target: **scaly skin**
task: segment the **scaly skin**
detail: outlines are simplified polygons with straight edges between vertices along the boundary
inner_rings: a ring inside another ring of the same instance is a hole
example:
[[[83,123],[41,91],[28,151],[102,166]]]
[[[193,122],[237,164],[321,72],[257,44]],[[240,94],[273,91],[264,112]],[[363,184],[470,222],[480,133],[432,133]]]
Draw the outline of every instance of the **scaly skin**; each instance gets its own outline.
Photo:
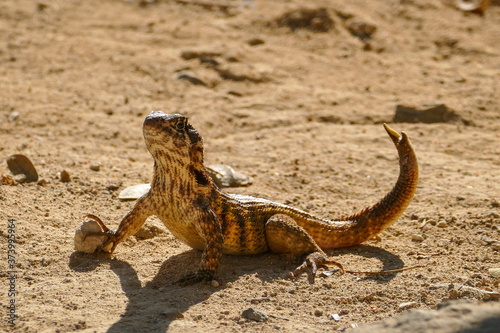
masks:
[[[145,119],[143,130],[147,147],[154,159],[154,173],[150,191],[138,200],[134,208],[124,218],[116,231],[108,231],[109,238],[102,248],[112,254],[119,243],[136,233],[150,215],[156,215],[177,238],[194,249],[203,250],[202,260],[198,271],[183,278],[180,282],[187,284],[213,278],[222,254],[246,255],[262,253],[270,250],[276,253],[287,253],[297,256],[307,256],[303,264],[294,271],[294,277],[305,270],[310,270],[313,280],[317,268],[328,264],[341,265],[328,259],[323,250],[357,245],[371,238],[385,229],[403,213],[413,197],[418,181],[418,163],[413,149],[406,133],[399,134],[384,124],[399,153],[400,174],[394,188],[381,200],[374,205],[350,217],[336,221],[319,218],[298,209],[259,198],[228,194],[219,190],[208,174],[203,163],[203,146],[201,137],[182,115],[169,115],[158,111],[152,113]]]

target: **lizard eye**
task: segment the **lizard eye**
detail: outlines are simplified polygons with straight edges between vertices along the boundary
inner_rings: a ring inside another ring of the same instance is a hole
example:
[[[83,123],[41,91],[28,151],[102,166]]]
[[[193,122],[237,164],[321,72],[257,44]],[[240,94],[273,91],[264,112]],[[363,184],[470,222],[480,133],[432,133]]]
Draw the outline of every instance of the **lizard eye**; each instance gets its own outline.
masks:
[[[180,132],[184,131],[185,129],[187,120],[184,118],[182,118],[178,120],[175,125],[175,129]]]

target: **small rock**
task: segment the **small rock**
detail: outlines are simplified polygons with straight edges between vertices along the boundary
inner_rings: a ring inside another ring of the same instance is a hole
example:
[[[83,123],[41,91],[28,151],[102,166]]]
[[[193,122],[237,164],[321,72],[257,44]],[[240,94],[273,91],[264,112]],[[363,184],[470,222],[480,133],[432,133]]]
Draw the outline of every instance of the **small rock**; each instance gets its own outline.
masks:
[[[38,185],[42,186],[47,184],[48,182],[46,179],[42,178],[40,178],[37,183]]]
[[[460,195],[456,197],[457,202],[458,201],[462,201],[466,200],[466,197],[462,195]]]
[[[142,239],[150,239],[155,237],[163,233],[163,231],[159,228],[153,225],[144,225],[133,235],[137,238]]]
[[[222,55],[222,53],[220,52],[204,51],[189,50],[185,51],[182,51],[181,56],[184,60],[190,60],[198,58],[209,58],[218,57]]]
[[[420,242],[424,241],[424,239],[421,235],[415,234],[414,234],[411,236],[411,240],[415,242]]]
[[[268,316],[267,314],[263,312],[250,307],[242,312],[241,316],[244,318],[255,321],[260,322],[266,321],[268,320]]]
[[[490,245],[496,242],[496,240],[492,238],[487,235],[483,235],[481,238],[481,239],[486,245]]]
[[[107,190],[111,191],[115,191],[119,189],[122,184],[122,182],[120,181],[115,181],[117,182],[113,182],[107,183],[106,188]]]
[[[38,174],[34,166],[30,160],[24,155],[18,154],[10,156],[7,160],[7,164],[9,169],[12,173],[14,175],[22,174],[26,176],[25,182],[36,182],[38,179]]]
[[[500,214],[499,214],[495,212],[489,212],[487,216],[491,218],[500,218]]]
[[[16,121],[20,114],[18,114],[20,113],[15,111],[11,113],[10,114],[7,121],[12,122]]]
[[[417,108],[412,106],[396,105],[395,115],[393,121],[399,123],[403,122],[410,123],[438,123],[455,122],[461,120],[461,117],[452,110],[443,104],[433,104],[429,105],[425,105],[421,108]]]
[[[308,29],[317,32],[326,32],[334,27],[334,22],[329,15],[326,8],[308,9],[310,8],[301,8],[292,10],[285,13],[275,21],[280,26],[287,26],[293,31],[297,29],[302,28]]]
[[[497,268],[492,268],[488,269],[488,273],[491,274],[489,275],[495,278],[500,278],[500,267],[495,267]]]
[[[371,37],[376,31],[377,27],[375,25],[368,23],[364,22],[360,22],[352,21],[354,22],[349,22],[346,26],[349,32],[353,35],[359,38],[364,41],[366,41],[371,38]]]
[[[340,321],[340,315],[336,313],[335,313],[331,315],[331,318],[335,321],[337,322]]]
[[[470,12],[475,13],[480,15],[484,15],[484,13],[489,6],[491,1],[487,0],[477,1],[457,0],[456,4],[459,9],[466,12]]]
[[[163,309],[160,313],[161,315],[170,319],[183,319],[184,317],[183,313],[176,309],[172,309],[168,308],[167,309]]]
[[[438,222],[436,226],[440,228],[445,228],[449,225],[445,222],[447,221],[442,220]]]
[[[85,236],[92,232],[102,232],[101,226],[97,222],[93,220],[89,220],[82,223],[75,233],[74,239],[74,243],[75,251],[78,251],[88,253],[94,253],[96,249],[104,244],[108,237],[104,235],[100,236]]]
[[[195,74],[190,72],[184,71],[182,71],[177,74],[176,79],[181,80],[186,80],[195,85],[198,85],[207,86],[207,84]]]
[[[232,187],[247,186],[252,184],[253,180],[252,178],[236,172],[233,168],[227,165],[212,165],[207,167],[207,170],[209,174],[219,188],[228,187]]]
[[[212,280],[211,282],[211,286],[215,288],[219,287],[220,285],[218,281],[216,280]]]
[[[101,164],[99,163],[93,163],[90,165],[90,169],[93,171],[97,171],[96,172],[100,171]]]
[[[323,315],[323,311],[319,309],[317,309],[314,311],[314,315],[318,317],[322,316]]]
[[[448,290],[448,295],[449,299],[457,299],[459,296],[459,294],[457,290],[453,288],[453,289]]]
[[[128,187],[121,191],[118,197],[119,199],[124,201],[129,200],[135,200],[139,198],[149,192],[150,188],[150,184],[139,184],[141,185],[136,185]]]
[[[63,182],[70,182],[71,180],[71,178],[69,174],[66,170],[64,170],[60,172],[60,181]]]
[[[417,306],[419,304],[416,302],[403,302],[405,303],[401,303],[398,307],[398,310],[401,311],[409,309]]]
[[[249,40],[248,43],[250,46],[254,46],[261,45],[265,43],[264,40],[263,40],[259,38],[253,38]]]
[[[26,182],[26,175],[24,174],[16,174],[18,175],[14,175],[12,178],[15,183],[22,183]]]
[[[415,213],[413,213],[410,218],[410,220],[414,221],[415,220],[419,220],[419,215]]]

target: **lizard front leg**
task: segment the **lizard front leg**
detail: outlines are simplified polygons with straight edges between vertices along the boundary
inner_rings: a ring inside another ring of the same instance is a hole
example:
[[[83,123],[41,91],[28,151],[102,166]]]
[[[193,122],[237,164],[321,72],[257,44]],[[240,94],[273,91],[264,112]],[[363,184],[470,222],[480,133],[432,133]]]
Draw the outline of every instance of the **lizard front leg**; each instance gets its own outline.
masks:
[[[266,223],[265,229],[266,233],[266,239],[269,247],[272,252],[277,253],[290,254],[295,257],[301,257],[307,255],[303,263],[291,273],[292,278],[298,277],[303,272],[307,270],[309,274],[311,282],[313,283],[317,272],[317,268],[322,267],[327,267],[326,265],[330,264],[338,266],[343,273],[343,268],[341,264],[327,258],[327,256],[305,229],[300,226],[289,216],[281,214],[276,214],[269,219]]]
[[[205,245],[199,268],[195,273],[189,274],[181,278],[181,279],[176,282],[183,285],[187,285],[203,281],[209,281],[213,280],[222,255],[223,238],[221,226],[220,222],[216,215],[203,201],[201,203],[197,202],[196,206],[199,207],[197,214],[196,229],[197,231],[205,241]]]
[[[108,236],[107,240],[100,248],[101,251],[109,253],[107,254],[111,257],[117,245],[129,237],[135,234],[142,226],[146,220],[152,213],[148,198],[148,194],[140,198],[139,198],[134,207],[122,220],[117,230],[116,231],[110,230],[97,218],[91,215],[89,217],[93,218],[100,224],[104,231],[105,232],[100,233]]]

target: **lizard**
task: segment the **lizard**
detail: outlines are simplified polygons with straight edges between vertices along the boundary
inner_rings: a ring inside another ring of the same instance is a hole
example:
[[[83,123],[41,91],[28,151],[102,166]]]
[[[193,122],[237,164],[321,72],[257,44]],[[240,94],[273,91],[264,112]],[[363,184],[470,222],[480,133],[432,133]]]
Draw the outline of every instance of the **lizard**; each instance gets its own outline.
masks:
[[[146,146],[154,161],[154,171],[149,192],[140,197],[131,211],[124,217],[116,230],[109,230],[98,217],[91,215],[101,226],[104,231],[96,233],[109,236],[98,251],[106,252],[111,257],[117,245],[137,232],[149,216],[156,215],[175,237],[192,248],[203,251],[198,270],[183,277],[178,282],[184,285],[214,279],[222,254],[239,255],[259,254],[269,251],[306,259],[290,275],[293,279],[306,270],[313,281],[318,268],[336,265],[344,272],[341,264],[329,259],[324,250],[357,245],[375,236],[394,222],[405,210],[411,201],[417,187],[419,174],[417,158],[406,132],[399,133],[384,123],[385,129],[395,145],[399,156],[399,176],[391,191],[375,204],[351,216],[337,220],[330,220],[318,217],[301,210],[265,199],[227,193],[220,190],[209,175],[204,165],[204,151],[202,138],[185,116],[178,114],[166,114],[160,111],[153,111],[144,119],[143,132]]]

